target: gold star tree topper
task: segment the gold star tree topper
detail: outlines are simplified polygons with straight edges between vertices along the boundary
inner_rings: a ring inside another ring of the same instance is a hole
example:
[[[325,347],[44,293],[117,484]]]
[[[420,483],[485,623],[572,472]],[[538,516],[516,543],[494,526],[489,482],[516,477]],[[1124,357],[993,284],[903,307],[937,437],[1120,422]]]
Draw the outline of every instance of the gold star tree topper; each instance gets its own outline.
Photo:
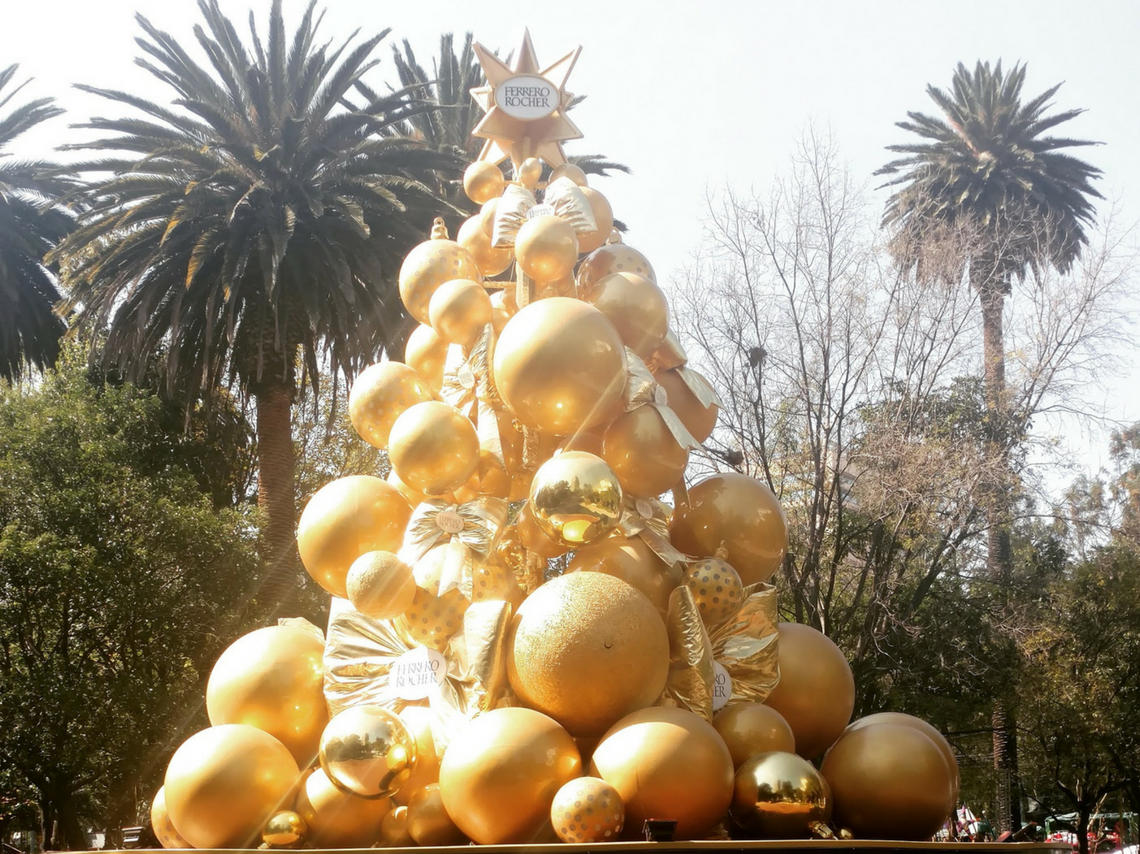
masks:
[[[536,156],[554,168],[567,162],[561,143],[584,136],[566,114],[572,95],[565,90],[566,82],[581,51],[580,46],[545,68],[540,66],[528,31],[524,31],[522,43],[509,66],[478,42],[474,46],[488,83],[471,90],[472,96],[486,114],[473,131],[473,136],[487,140],[478,159],[497,164],[509,156],[516,169],[526,159]]]

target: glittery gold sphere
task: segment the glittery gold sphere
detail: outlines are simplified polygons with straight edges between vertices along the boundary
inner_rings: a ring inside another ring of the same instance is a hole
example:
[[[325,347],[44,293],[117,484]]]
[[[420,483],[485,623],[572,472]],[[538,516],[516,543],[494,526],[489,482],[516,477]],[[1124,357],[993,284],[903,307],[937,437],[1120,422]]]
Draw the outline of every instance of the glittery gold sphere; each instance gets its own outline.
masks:
[[[455,279],[471,279],[481,282],[482,276],[475,260],[467,250],[454,241],[443,239],[427,240],[413,248],[406,256],[399,273],[399,288],[402,301],[410,314],[421,323],[430,323],[428,311],[430,300],[436,289],[445,282]]]
[[[577,165],[570,163],[564,163],[554,168],[552,171],[548,181],[548,185],[561,178],[568,178],[576,185],[580,187],[585,187],[587,183],[587,178],[585,172]]]
[[[393,795],[393,802],[407,806],[413,794],[428,785],[438,783],[440,758],[435,746],[431,722],[439,716],[427,706],[408,705],[399,712],[400,718],[415,740],[416,744],[417,761],[410,777],[399,791]]]
[[[655,283],[645,276],[628,272],[616,272],[597,281],[583,298],[600,310],[614,326],[625,345],[643,359],[648,359],[663,341],[669,330],[667,301],[663,293]]]
[[[297,796],[295,810],[307,823],[309,831],[306,841],[315,848],[369,848],[380,838],[380,830],[383,819],[393,805],[390,799],[371,800],[348,794],[335,786],[322,768],[318,768],[307,776]]]
[[[954,809],[957,804],[960,786],[959,767],[954,749],[944,735],[936,727],[917,717],[899,712],[884,712],[863,717],[851,723],[844,732],[847,733],[868,726],[881,723],[888,723],[909,726],[921,732],[931,739],[939,749],[951,770],[953,780],[952,795],[948,803],[947,811]]]
[[[667,404],[675,413],[694,438],[703,443],[711,434],[715,426],[720,409],[715,403],[706,408],[680,376],[677,370],[660,371],[654,376],[658,384],[666,392]]]
[[[609,275],[622,272],[635,274],[646,278],[655,283],[657,279],[650,263],[642,253],[626,244],[618,242],[606,244],[595,250],[582,260],[577,273],[577,281],[580,293],[586,296],[596,284]]]
[[[407,806],[395,806],[384,817],[381,824],[378,847],[414,847],[417,843],[410,833],[407,823]]]
[[[424,787],[413,794],[409,803],[406,823],[408,832],[419,846],[445,846],[467,844],[467,838],[458,827],[444,807],[439,784],[435,783]]]
[[[433,399],[434,395],[426,381],[407,365],[397,362],[376,363],[364,370],[353,383],[349,398],[349,416],[355,430],[367,442],[377,448],[386,448],[391,427],[398,416],[409,407],[417,403]]]
[[[588,571],[600,572],[618,578],[635,588],[649,599],[659,613],[667,613],[670,593],[678,584],[681,577],[679,570],[668,565],[638,536],[630,538],[614,535],[594,542],[576,551],[565,572]]]
[[[808,838],[812,833],[812,825],[817,822],[825,823],[830,819],[833,805],[830,790],[825,778],[808,762],[793,752],[766,752],[753,756],[736,771],[731,809],[732,820],[743,837],[762,839],[785,839]]]
[[[470,252],[483,276],[493,277],[505,271],[514,259],[511,247],[494,248],[489,234],[484,229],[484,220],[482,214],[477,214],[464,222],[457,235],[457,242]],[[497,198],[491,202],[498,202]]]
[[[795,737],[788,723],[775,709],[760,703],[733,703],[720,710],[713,718],[713,726],[721,736],[729,750],[736,768],[755,755],[774,751],[795,752]]]
[[[384,551],[367,552],[357,559],[350,568],[346,582],[348,598],[356,610],[375,619],[393,619],[404,613],[412,603],[416,587],[412,569],[394,554]]]
[[[608,535],[619,524],[623,508],[623,491],[616,475],[603,459],[585,452],[568,451],[557,455],[540,466],[532,479],[528,505],[535,521],[548,538],[572,548],[583,546]]]
[[[389,798],[405,785],[413,773],[417,759],[415,738],[397,715],[379,706],[361,705],[345,709],[330,720],[321,737],[319,757],[321,766],[333,784],[349,794],[368,799]]]
[[[542,215],[527,220],[518,231],[515,244],[515,254],[518,265],[525,273],[539,283],[555,281],[572,273],[578,257],[578,238],[572,227],[566,221],[555,215]]]
[[[690,589],[706,626],[710,628],[717,626],[736,614],[743,600],[743,586],[739,576],[729,564],[716,558],[706,558],[691,563],[685,573],[684,582]]]
[[[267,845],[273,848],[297,848],[303,844],[308,830],[307,824],[299,814],[291,810],[282,810],[270,817],[262,832],[262,841]]]
[[[605,430],[602,437],[602,457],[617,475],[624,493],[637,496],[653,497],[673,487],[683,476],[689,457],[688,450],[680,445],[668,428],[659,410],[655,406],[644,405],[616,417]]]
[[[273,736],[288,748],[300,767],[306,767],[316,756],[320,735],[329,719],[323,692],[323,641],[316,633],[288,626],[271,626],[248,633],[233,643],[222,653],[211,672],[206,691],[206,706],[211,725],[244,724],[256,727]]]
[[[152,829],[162,848],[184,849],[193,847],[177,831],[170,820],[166,805],[164,787],[160,787],[152,802],[150,814]]]
[[[597,227],[594,231],[578,235],[580,253],[590,253],[605,245],[613,229],[613,213],[609,202],[600,192],[588,187],[582,187],[582,192],[588,199]]]
[[[557,793],[551,806],[550,817],[555,833],[563,843],[579,844],[615,841],[620,837],[625,822],[625,809],[617,790],[602,779],[594,777],[580,777],[566,783]]]
[[[405,362],[418,373],[433,393],[437,394],[441,391],[449,343],[440,337],[428,323],[421,323],[411,333],[405,347]]]
[[[476,161],[468,166],[464,173],[463,180],[464,191],[470,200],[476,204],[483,204],[494,198],[500,196],[505,188],[506,180],[498,166],[487,161]]]
[[[438,496],[452,491],[463,484],[476,469],[479,459],[479,440],[472,422],[456,408],[443,402],[429,401],[412,406],[398,418],[392,428],[389,445],[389,460],[402,481],[430,496]]]
[[[452,741],[442,759],[439,785],[444,807],[461,831],[478,844],[526,843],[534,840],[550,816],[551,804],[558,789],[581,773],[581,759],[573,739],[551,718],[530,709],[518,708],[493,709],[475,718],[464,729],[461,737]]]
[[[492,320],[493,310],[489,295],[481,283],[467,279],[455,279],[444,283],[434,293],[429,304],[429,317],[432,327],[443,340],[469,347]]]

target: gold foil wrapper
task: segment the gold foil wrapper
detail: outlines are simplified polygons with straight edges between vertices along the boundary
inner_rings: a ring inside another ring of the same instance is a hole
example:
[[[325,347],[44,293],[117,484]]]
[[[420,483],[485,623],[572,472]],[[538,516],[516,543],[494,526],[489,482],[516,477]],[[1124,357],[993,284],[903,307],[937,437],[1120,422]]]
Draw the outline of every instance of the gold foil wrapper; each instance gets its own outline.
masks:
[[[728,672],[732,680],[732,693],[728,702],[763,702],[779,683],[778,650],[778,618],[776,589],[772,584],[760,583],[745,587],[740,608],[736,615],[713,629],[710,636],[714,657]]]
[[[648,366],[654,374],[680,367],[687,363],[687,356],[674,331],[670,330],[667,334],[665,340],[652,355],[648,361]]]
[[[711,721],[713,714],[713,693],[714,689],[713,650],[693,595],[687,586],[681,585],[671,592],[666,622],[670,645],[670,667],[662,702],[682,707]]]
[[[429,500],[416,507],[409,522],[399,556],[408,565],[413,565],[437,545],[447,545],[449,553],[445,563],[437,596],[458,588],[467,599],[471,598],[471,564],[487,560],[507,518],[508,504],[502,499],[485,495],[472,501],[457,505],[439,500]]]
[[[278,626],[294,628],[309,632],[317,637],[324,643],[325,638],[325,634],[320,628],[306,619],[298,617],[290,617],[288,618],[280,618],[277,622]]]
[[[561,178],[549,184],[543,196],[543,212],[557,216],[567,222],[577,234],[588,233],[597,230],[597,223],[588,199],[578,186],[567,178]],[[531,216],[539,212],[533,211],[538,205],[535,195],[528,189],[519,184],[510,184],[499,199],[492,231],[492,244],[494,248],[513,247],[519,231]]]
[[[673,546],[669,537],[670,507],[655,498],[638,498],[626,495],[623,500],[623,513],[617,529],[626,538],[641,537],[654,553],[666,563],[672,565],[689,561],[688,557]]]
[[[723,408],[722,402],[712,385],[704,376],[685,366],[681,366],[677,370],[678,375],[685,383],[705,409],[715,405],[719,408]]]
[[[482,450],[491,452],[501,464],[504,458],[498,420],[495,414],[495,406],[500,402],[492,378],[491,359],[493,328],[489,323],[473,345],[466,351],[458,344],[450,345],[445,365],[443,384],[440,395],[444,401],[460,410],[474,423]]]

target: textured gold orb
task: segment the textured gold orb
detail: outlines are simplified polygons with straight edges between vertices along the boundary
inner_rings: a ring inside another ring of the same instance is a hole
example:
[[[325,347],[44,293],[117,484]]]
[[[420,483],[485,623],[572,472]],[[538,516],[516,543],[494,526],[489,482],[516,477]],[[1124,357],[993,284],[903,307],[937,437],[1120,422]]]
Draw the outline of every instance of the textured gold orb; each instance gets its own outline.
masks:
[[[367,552],[357,559],[350,568],[346,583],[349,600],[357,611],[373,618],[382,620],[393,619],[401,615],[411,606],[416,587],[412,569],[394,554],[384,551]]]
[[[550,819],[555,832],[562,842],[574,844],[597,843],[619,839],[624,826],[625,810],[619,794],[613,786],[597,777],[580,777],[566,783],[556,794],[550,810]]]
[[[193,847],[177,831],[170,820],[166,805],[164,787],[160,787],[152,802],[150,814],[152,829],[162,848],[184,849]]]

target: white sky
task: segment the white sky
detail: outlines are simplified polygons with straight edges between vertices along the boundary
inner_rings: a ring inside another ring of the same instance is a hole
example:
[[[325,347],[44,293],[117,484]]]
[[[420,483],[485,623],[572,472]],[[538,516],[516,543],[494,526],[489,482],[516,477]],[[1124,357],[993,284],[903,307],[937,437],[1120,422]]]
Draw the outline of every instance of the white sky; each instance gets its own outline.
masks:
[[[632,227],[627,241],[646,253],[665,282],[699,243],[704,195],[728,182],[739,188],[762,188],[784,167],[803,126],[810,120],[830,127],[855,175],[865,179],[889,157],[882,146],[909,136],[893,126],[909,110],[934,111],[924,91],[927,82],[947,88],[955,63],[986,59],[1028,63],[1026,92],[1032,95],[1065,80],[1055,102],[1059,109],[1085,107],[1087,112],[1063,128],[1065,134],[1107,143],[1081,154],[1106,172],[1100,190],[1120,202],[1123,220],[1140,221],[1140,4],[1131,0],[902,0],[735,2],[708,0],[521,2],[437,0],[326,0],[325,36],[344,36],[359,26],[366,35],[391,26],[391,40],[408,38],[428,68],[441,32],[473,30],[478,40],[505,53],[517,44],[524,25],[530,28],[540,61],[550,62],[580,43],[584,48],[568,88],[590,97],[572,116],[587,138],[567,146],[571,153],[602,153],[632,167],[634,175],[593,182],[612,202],[616,215]],[[193,0],[1,0],[0,65],[19,61],[23,74],[37,78],[26,93],[55,96],[75,120],[109,108],[69,88],[74,81],[130,90],[161,99],[163,92],[134,64],[135,10],[187,42],[198,14]],[[1121,355],[1122,373],[1089,400],[1124,421],[1140,420],[1140,338]],[[1094,465],[1102,456],[1104,437],[1073,436],[1074,451]],[[29,142],[47,148],[68,134],[63,119]],[[246,0],[222,0],[223,9],[243,24],[251,4]],[[286,12],[295,21],[303,0],[285,0]],[[263,22],[270,0],[252,4]],[[378,75],[391,68],[386,48]]]

